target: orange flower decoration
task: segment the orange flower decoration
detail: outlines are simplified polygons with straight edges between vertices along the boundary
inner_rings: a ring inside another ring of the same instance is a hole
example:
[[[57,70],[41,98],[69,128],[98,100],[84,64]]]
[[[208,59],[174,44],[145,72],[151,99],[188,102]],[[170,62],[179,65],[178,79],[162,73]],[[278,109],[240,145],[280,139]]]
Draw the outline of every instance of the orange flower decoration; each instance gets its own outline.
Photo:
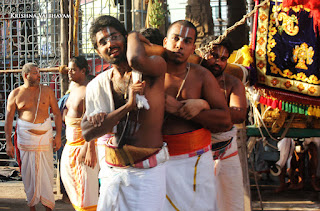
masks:
[[[313,86],[312,86],[307,90],[312,94],[314,94],[316,91],[315,87]]]
[[[284,85],[288,90],[292,85],[290,81],[286,81],[284,84]]]
[[[258,68],[262,69],[265,65],[262,61],[259,61],[257,65]]]
[[[264,21],[268,18],[267,17],[265,14],[261,14],[259,18],[260,18],[260,20]]]
[[[300,83],[297,87],[300,92],[301,92],[305,89],[302,83]]]
[[[274,78],[274,79],[271,80],[271,84],[274,86],[275,86],[280,82],[278,80]]]

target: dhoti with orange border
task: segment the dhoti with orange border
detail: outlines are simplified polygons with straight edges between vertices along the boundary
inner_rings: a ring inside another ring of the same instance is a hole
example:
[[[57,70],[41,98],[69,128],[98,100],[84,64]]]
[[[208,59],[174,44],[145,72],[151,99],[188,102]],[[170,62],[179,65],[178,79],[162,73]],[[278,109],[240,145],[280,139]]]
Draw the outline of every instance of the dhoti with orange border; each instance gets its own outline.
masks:
[[[165,210],[215,210],[216,204],[216,199],[215,182],[212,173],[214,170],[214,164],[211,152],[211,132],[205,129],[199,129],[194,131],[181,134],[169,135],[164,135],[164,141],[167,142],[170,156],[170,158],[166,165],[167,171],[166,177],[167,199],[165,206]]]
[[[44,123],[34,124],[17,118],[17,137],[18,149],[20,150],[21,166],[21,173],[25,191],[29,207],[33,207],[40,202],[45,206],[53,209],[55,205],[53,190],[53,185],[54,171],[53,160],[52,137],[53,139],[52,127],[50,117]],[[46,133],[40,135],[30,132],[30,130],[46,131]]]
[[[243,182],[242,169],[238,153],[237,140],[237,130],[235,126],[229,131],[220,133],[212,134],[212,139],[215,142],[212,146],[213,153],[213,157],[215,161],[215,168],[214,175],[216,182],[217,192],[220,194],[217,194],[217,205],[219,211],[244,211],[244,197]],[[227,147],[222,145],[218,146],[216,141],[223,141],[227,143]]]
[[[66,134],[67,142],[63,150],[61,161],[61,177],[67,193],[72,204],[75,210],[88,211],[92,211],[97,209],[98,197],[98,193],[99,187],[98,180],[99,164],[97,163],[93,169],[85,164],[80,164],[76,161],[79,154],[85,143],[85,141],[82,135],[82,131],[80,126],[81,118],[72,118],[65,116],[66,128]]]

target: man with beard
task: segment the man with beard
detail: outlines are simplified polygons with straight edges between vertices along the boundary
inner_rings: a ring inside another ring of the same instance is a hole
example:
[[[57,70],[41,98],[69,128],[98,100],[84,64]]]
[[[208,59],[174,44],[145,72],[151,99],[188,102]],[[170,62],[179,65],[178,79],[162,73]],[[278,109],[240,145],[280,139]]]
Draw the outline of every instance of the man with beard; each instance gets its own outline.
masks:
[[[217,203],[219,211],[239,211],[244,210],[243,178],[241,166],[238,154],[237,139],[237,130],[234,126],[230,131],[221,133],[212,133],[212,139],[213,143],[212,148],[213,157],[215,161],[215,175],[217,187]],[[204,55],[200,55],[204,58],[202,65],[208,69],[216,78],[224,94],[228,104],[231,117],[233,124],[239,124],[245,121],[247,112],[246,110],[247,106],[246,103],[245,88],[241,81],[237,78],[224,72],[228,64],[227,60],[232,52],[232,46],[230,41],[226,38],[219,44],[214,46],[208,54]],[[207,45],[214,40],[214,36],[210,36],[203,39],[201,46]]]
[[[53,163],[53,148],[56,152],[61,146],[61,126],[62,124],[60,111],[53,90],[49,87],[40,84],[40,74],[39,69],[35,63],[26,63],[22,69],[22,73],[24,84],[11,92],[8,98],[5,126],[6,142],[6,151],[9,157],[14,157],[14,149],[11,138],[14,116],[16,110],[18,112],[17,125],[17,146],[20,151],[21,167],[21,172],[28,203],[30,210],[35,210],[35,205],[41,202],[46,208],[46,210],[53,210],[55,203],[53,189],[54,168]],[[56,135],[53,139],[53,133],[51,119],[48,112],[50,107],[55,119]]]
[[[112,63],[112,68],[100,74],[88,84],[86,94],[86,114],[82,122],[83,135],[87,142],[98,137],[98,153],[100,168],[99,177],[101,182],[100,193],[97,210],[162,210],[165,200],[165,168],[163,163],[168,159],[168,152],[162,138],[161,130],[164,113],[164,76],[166,69],[166,63],[162,57],[156,56],[147,56],[142,42],[150,43],[139,33],[133,32],[128,35],[123,25],[116,18],[109,16],[100,16],[93,23],[90,29],[91,40],[99,56],[107,62]]]
[[[188,57],[194,53],[197,34],[195,26],[190,21],[180,20],[170,25],[163,43],[164,48],[166,49],[165,56],[167,63],[167,71],[165,79],[166,105],[166,113],[163,128],[164,140],[168,145],[170,157],[166,164],[167,170],[166,182],[167,184],[167,198],[165,210],[215,210],[216,202],[216,197],[214,179],[212,175],[214,168],[211,152],[211,132],[229,131],[232,125],[226,102],[217,82],[209,71],[197,64],[191,64],[187,62]]]

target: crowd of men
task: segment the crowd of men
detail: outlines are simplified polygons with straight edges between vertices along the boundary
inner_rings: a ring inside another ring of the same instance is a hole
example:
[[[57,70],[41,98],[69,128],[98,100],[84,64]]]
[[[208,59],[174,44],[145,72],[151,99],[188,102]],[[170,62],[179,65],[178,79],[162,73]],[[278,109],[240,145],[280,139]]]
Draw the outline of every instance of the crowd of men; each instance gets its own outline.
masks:
[[[52,147],[56,152],[61,146],[61,126],[63,120],[66,126],[66,141],[61,158],[61,178],[71,202],[75,210],[220,210],[244,210],[243,197],[242,172],[237,150],[236,129],[233,124],[244,122],[246,115],[246,103],[244,87],[240,80],[224,72],[227,66],[227,60],[232,52],[232,48],[228,40],[223,41],[201,57],[205,60],[201,65],[187,62],[190,55],[194,54],[197,35],[196,27],[190,22],[185,20],[176,21],[169,26],[166,37],[162,38],[158,32],[154,38],[152,29],[141,32],[127,32],[122,24],[115,17],[104,15],[95,19],[90,29],[90,37],[97,54],[106,62],[112,64],[111,68],[98,75],[90,81],[88,77],[88,63],[84,57],[71,58],[69,65],[70,92],[62,116],[52,89],[40,84],[40,72],[36,64],[30,63],[24,65],[22,72],[24,84],[11,92],[8,99],[5,129],[8,155],[14,158],[14,147],[11,140],[14,116],[17,110],[17,147],[20,151],[21,165],[21,173],[30,210],[35,210],[35,205],[40,202],[49,210],[54,209]],[[148,49],[154,48],[156,42],[163,43],[163,53],[151,56]],[[49,107],[54,116],[56,134],[53,138]],[[215,38],[209,37],[201,44],[206,45]]]

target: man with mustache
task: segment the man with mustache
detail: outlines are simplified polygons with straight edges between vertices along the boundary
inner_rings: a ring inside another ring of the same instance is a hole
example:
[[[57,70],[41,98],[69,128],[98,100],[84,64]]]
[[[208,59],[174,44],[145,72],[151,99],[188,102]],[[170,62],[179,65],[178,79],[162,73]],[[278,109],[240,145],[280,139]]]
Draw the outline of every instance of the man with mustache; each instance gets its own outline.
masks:
[[[163,45],[166,50],[165,55],[167,63],[167,72],[165,78],[166,106],[166,113],[163,128],[164,140],[168,145],[170,157],[166,164],[167,170],[167,198],[165,210],[215,210],[216,204],[216,196],[214,180],[212,176],[214,169],[214,165],[211,152],[211,132],[217,132],[230,130],[231,126],[230,116],[226,102],[217,82],[212,74],[206,69],[196,64],[191,64],[187,62],[188,57],[194,53],[197,36],[196,27],[190,22],[185,20],[181,20],[171,24],[168,29]]]
[[[14,149],[11,138],[13,122],[16,110],[18,112],[17,125],[17,146],[20,151],[21,167],[21,173],[30,210],[35,210],[35,205],[40,202],[45,206],[46,210],[53,210],[55,203],[53,191],[54,165],[53,167],[53,150],[57,151],[61,145],[61,129],[62,123],[60,111],[53,91],[50,87],[39,84],[41,77],[38,66],[33,63],[27,63],[22,68],[22,73],[24,84],[13,90],[8,97],[5,125],[6,143],[6,151],[9,157],[14,157]],[[54,116],[56,131],[56,135],[54,138],[52,128],[51,119],[48,112],[50,107]]]
[[[237,130],[235,126],[229,131],[221,133],[212,133],[212,139],[213,143],[212,148],[213,157],[215,161],[215,175],[217,187],[217,203],[219,211],[239,211],[244,210],[244,195],[242,170],[238,154],[237,139]],[[229,110],[233,124],[239,124],[245,121],[247,113],[247,108],[244,84],[237,78],[224,72],[228,64],[228,59],[233,50],[231,43],[227,37],[219,44],[214,46],[208,54],[201,55],[203,59],[202,66],[206,67],[216,78],[227,102],[229,107]],[[201,46],[207,45],[214,40],[215,36],[208,36],[202,40]]]
[[[112,68],[100,74],[88,84],[86,94],[86,114],[82,122],[83,135],[87,142],[98,137],[98,153],[100,168],[99,177],[101,182],[100,193],[97,210],[162,210],[165,200],[165,170],[164,163],[168,158],[167,148],[163,141],[161,130],[164,113],[164,76],[166,69],[166,62],[161,56],[147,56],[142,42],[150,43],[143,36],[135,32],[128,34],[122,24],[114,17],[105,15],[97,18],[93,23],[90,29],[91,41],[100,57],[112,64]]]

